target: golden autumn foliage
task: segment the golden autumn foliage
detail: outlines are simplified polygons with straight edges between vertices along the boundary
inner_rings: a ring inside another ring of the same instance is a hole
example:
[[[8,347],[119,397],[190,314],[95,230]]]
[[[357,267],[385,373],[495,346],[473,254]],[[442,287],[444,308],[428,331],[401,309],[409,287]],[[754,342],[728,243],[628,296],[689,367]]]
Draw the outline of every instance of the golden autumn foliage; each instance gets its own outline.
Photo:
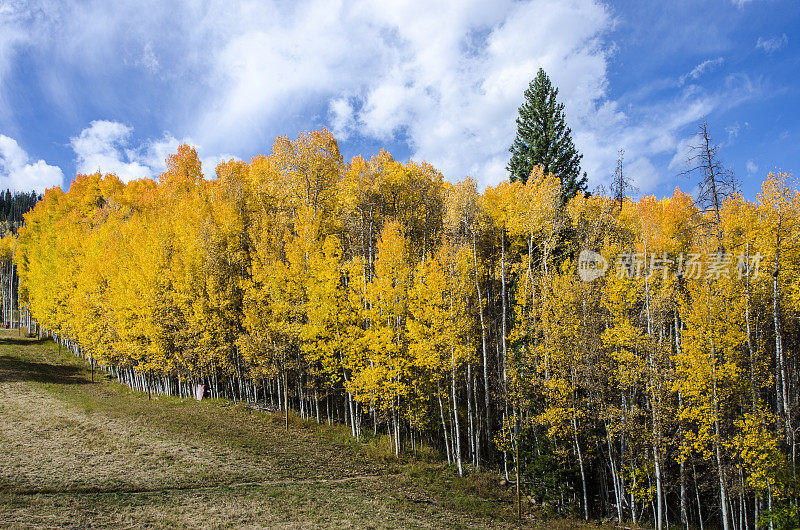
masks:
[[[559,180],[536,169],[526,183],[504,183],[481,191],[471,178],[451,185],[430,164],[395,161],[385,150],[368,160],[357,157],[346,164],[331,133],[319,131],[276,140],[269,155],[221,163],[211,178],[192,147],[181,146],[157,181],[122,182],[113,175],[78,175],[68,192],[51,189],[28,215],[19,236],[0,239],[2,259],[15,259],[21,280],[20,298],[36,322],[104,366],[162,392],[189,393],[188,384],[205,383],[213,395],[258,401],[275,409],[294,408],[304,417],[346,420],[355,437],[386,431],[397,453],[424,443],[435,446],[461,470],[489,465],[505,471],[518,465],[532,498],[559,511],[572,503],[588,513],[612,513],[621,520],[678,513],[686,520],[736,512],[752,522],[771,505],[796,496],[795,432],[800,424],[798,360],[800,301],[800,197],[787,174],[770,174],[754,203],[735,195],[726,200],[717,219],[699,210],[690,196],[678,190],[670,197],[634,200],[580,195],[562,205]],[[605,270],[586,282],[584,250],[603,255]]]

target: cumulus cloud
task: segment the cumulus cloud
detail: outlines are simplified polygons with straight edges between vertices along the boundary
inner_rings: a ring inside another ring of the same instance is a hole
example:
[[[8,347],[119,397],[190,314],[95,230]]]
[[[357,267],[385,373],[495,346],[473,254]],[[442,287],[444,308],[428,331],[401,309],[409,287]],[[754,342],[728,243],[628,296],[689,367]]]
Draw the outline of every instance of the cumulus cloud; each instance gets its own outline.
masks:
[[[115,121],[95,120],[77,136],[70,139],[70,144],[76,155],[76,165],[78,173],[113,173],[124,182],[144,178],[154,178],[166,169],[166,160],[169,155],[177,152],[178,147],[181,143],[194,144],[190,139],[179,140],[168,133],[157,139],[149,139],[137,144],[131,141],[133,129],[126,125]],[[201,159],[203,170],[208,178],[214,178],[216,166],[219,162],[235,158],[231,155],[203,155],[203,150],[195,146]]]
[[[591,134],[588,121],[594,119],[598,103],[605,95],[608,52],[597,41],[612,25],[611,15],[603,5],[587,1],[570,3],[543,1],[488,4],[476,2],[462,10],[450,9],[432,10],[427,17],[414,17],[410,6],[402,5],[372,15],[391,27],[401,43],[397,64],[363,87],[363,104],[354,117],[366,134],[382,138],[400,133],[408,137],[413,156],[433,163],[453,180],[472,174],[482,185],[493,184],[506,178],[505,166],[515,131],[514,120],[525,89],[540,66],[546,70],[560,90],[560,99],[566,103],[568,121],[575,131],[577,145],[582,148],[582,134]]]
[[[756,47],[762,49],[766,54],[771,54],[783,48],[788,42],[788,37],[785,33],[780,36],[769,38],[759,37],[756,44]]]
[[[337,138],[341,140],[346,140],[352,131],[355,125],[354,116],[354,110],[352,105],[345,96],[331,100],[329,106],[329,119],[332,127],[332,131]]]
[[[656,172],[653,157],[677,152],[680,130],[745,90],[733,80],[718,92],[708,93],[695,85],[674,99],[653,104],[636,101],[644,110],[632,116],[628,107],[609,97],[607,71],[614,50],[604,39],[617,23],[606,5],[594,0],[557,1],[545,0],[483,2],[472,0],[444,2],[426,7],[424,17],[415,2],[380,4],[358,1],[336,3],[321,16],[316,0],[286,6],[236,7],[216,17],[220,46],[209,51],[212,90],[191,131],[202,144],[219,151],[260,148],[301,114],[316,116],[308,128],[325,124],[343,141],[405,142],[412,157],[430,162],[452,181],[473,175],[483,187],[505,179],[509,148],[515,133],[515,120],[524,90],[542,66],[558,88],[577,147],[584,153],[583,165],[593,185],[608,183],[619,147],[625,149],[642,190],[652,190],[666,177]],[[683,78],[695,81],[725,62],[719,56],[700,63]]]
[[[758,165],[752,160],[748,160],[746,163],[746,168],[748,175],[752,175],[756,173],[758,170]]]
[[[619,148],[624,148],[631,163],[641,171],[641,189],[657,185],[656,157],[671,156],[678,147],[683,128],[746,89],[738,77],[711,94],[697,83],[682,83],[678,95],[666,100],[627,95],[615,100],[609,92],[607,71],[615,50],[608,38],[617,21],[609,6],[599,0],[495,0],[447,0],[424,6],[417,2],[374,3],[367,0],[300,0],[296,2],[254,1],[163,4],[153,0],[113,5],[98,1],[75,9],[68,5],[32,0],[33,18],[16,17],[23,34],[38,34],[35,46],[61,64],[103,84],[108,79],[126,79],[119,60],[169,82],[169,103],[161,102],[152,109],[168,127],[204,147],[205,158],[220,153],[247,155],[268,149],[275,136],[327,126],[352,150],[364,145],[406,146],[410,156],[433,163],[450,181],[473,175],[482,186],[505,180],[508,150],[515,133],[515,118],[526,87],[541,66],[550,76],[566,106],[567,120],[593,186],[609,180]],[[113,170],[124,180],[157,174],[165,151],[179,142],[171,136],[136,143],[126,125],[110,122],[91,126],[72,140],[80,171]],[[683,78],[695,81],[723,63],[722,58],[711,58],[692,69]],[[110,85],[97,90],[98,97],[115,92]]]
[[[103,120],[91,121],[90,126],[82,130],[78,136],[70,138],[70,144],[76,155],[76,168],[78,173],[90,174],[96,172],[116,174],[124,183],[132,180],[150,177],[152,173],[149,167],[140,163],[136,152],[128,147],[128,139],[133,129],[121,123]]]
[[[29,156],[18,144],[13,138],[0,134],[0,188],[18,191],[34,191],[42,193],[49,188],[61,185],[63,178],[62,170],[56,166],[49,165],[43,160],[33,161]]]
[[[241,3],[215,21],[220,29],[220,47],[210,51],[213,91],[208,94],[207,112],[200,112],[192,133],[202,144],[226,152],[254,142],[269,141],[270,126],[277,129],[290,115],[320,106],[320,123],[329,126],[340,139],[363,138],[385,142],[406,141],[413,158],[430,161],[453,181],[472,174],[484,185],[506,178],[507,149],[513,139],[515,114],[523,92],[540,67],[544,67],[558,87],[576,137],[588,132],[586,124],[605,95],[608,53],[599,39],[614,25],[607,7],[592,0],[579,0],[569,3],[548,0],[483,2],[477,0],[444,2],[429,6],[421,17],[419,4],[410,3],[377,4],[363,1],[337,3],[323,10],[315,0],[296,3],[294,9],[269,4],[263,8]],[[225,35],[231,26],[239,29]]]

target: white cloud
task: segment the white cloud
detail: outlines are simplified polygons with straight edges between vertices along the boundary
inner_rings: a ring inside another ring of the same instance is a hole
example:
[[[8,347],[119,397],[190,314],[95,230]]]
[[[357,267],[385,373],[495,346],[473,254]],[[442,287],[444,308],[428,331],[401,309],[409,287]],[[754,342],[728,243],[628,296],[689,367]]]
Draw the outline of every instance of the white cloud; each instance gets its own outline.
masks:
[[[739,123],[738,122],[724,129],[728,135],[728,143],[732,143],[733,141],[738,135],[741,130]]]
[[[216,172],[217,166],[221,163],[227,162],[231,160],[241,160],[237,157],[229,154],[217,155],[201,156],[201,166],[205,178],[209,180],[216,179],[217,175]]]
[[[170,83],[170,94],[181,94],[177,107],[155,101],[152,110],[174,131],[204,147],[204,159],[219,153],[251,154],[268,150],[275,136],[296,130],[328,126],[339,138],[358,146],[363,140],[394,144],[405,142],[412,157],[429,161],[453,181],[471,174],[484,186],[505,179],[508,150],[515,132],[515,119],[524,89],[542,66],[560,90],[558,98],[566,104],[567,119],[593,186],[607,181],[613,170],[617,149],[623,148],[651,187],[656,185],[655,158],[674,155],[686,125],[736,99],[728,97],[746,92],[745,80],[736,78],[718,92],[709,92],[694,83],[686,83],[679,95],[666,100],[628,95],[626,100],[613,100],[609,92],[607,72],[615,46],[606,39],[616,22],[610,7],[598,0],[496,0],[445,0],[430,5],[412,1],[378,3],[365,0],[252,1],[162,4],[154,0],[112,5],[101,1],[75,7],[32,0],[38,17],[16,15],[18,40],[36,32],[36,45],[72,70],[101,81],[119,73],[120,62],[155,72]],[[95,122],[73,140],[80,171],[115,171],[124,180],[156,175],[179,140],[171,136],[136,143],[126,125]],[[722,58],[711,58],[692,69],[683,78],[694,80],[722,64]],[[68,107],[71,103],[53,82],[52,95]],[[0,72],[2,76],[2,46],[12,38],[0,36]],[[112,92],[105,85],[97,90],[98,97]]]
[[[89,174],[96,172],[107,173],[112,173],[125,182],[132,180],[150,177],[153,175],[151,168],[139,162],[136,150],[129,148],[128,143],[132,128],[117,122],[102,120],[91,121],[90,126],[82,130],[78,136],[70,138],[70,144],[76,155],[76,168],[78,173]]]
[[[355,124],[354,119],[354,110],[352,105],[347,98],[341,97],[330,101],[329,108],[329,119],[332,126],[332,131],[337,138],[341,140],[346,140],[350,134]]]
[[[435,163],[451,180],[473,175],[484,186],[506,178],[505,166],[515,131],[514,120],[525,89],[540,67],[544,67],[560,91],[560,99],[566,103],[568,122],[573,126],[576,142],[582,147],[581,134],[591,136],[589,121],[594,119],[597,102],[604,96],[607,53],[596,41],[613,23],[604,6],[588,1],[571,3],[536,1],[504,4],[492,13],[481,12],[484,2],[469,6],[456,18],[445,9],[413,23],[400,22],[413,19],[410,13],[396,12],[392,17],[410,59],[367,89],[368,106],[358,117],[368,131],[385,127],[393,122],[383,116],[392,116],[401,121],[393,127],[409,136],[414,156]],[[476,31],[478,44],[471,49],[464,45]]]
[[[158,60],[154,52],[153,48],[152,43],[149,42],[145,44],[143,49],[141,59],[140,57],[139,63],[147,69],[152,72],[158,71],[160,65]]]
[[[168,133],[164,133],[160,139],[146,141],[144,144],[137,149],[130,149],[125,152],[132,159],[137,160],[144,165],[151,169],[151,177],[161,173],[166,169],[166,161],[168,156],[177,152],[178,148],[181,143],[192,143],[188,140],[180,141]]]
[[[196,110],[183,126],[196,141],[216,152],[253,152],[269,145],[274,137],[298,126],[306,130],[326,125],[342,140],[374,139],[383,142],[406,141],[414,158],[428,160],[453,180],[472,174],[484,185],[506,178],[507,150],[513,138],[516,109],[522,102],[522,93],[542,65],[558,87],[576,136],[587,132],[585,124],[606,94],[606,66],[609,54],[599,40],[614,24],[607,7],[593,0],[578,0],[568,3],[549,0],[482,2],[478,0],[447,1],[423,7],[416,2],[377,3],[361,0],[334,2],[307,0],[291,4],[265,3],[210,4],[208,13],[186,28],[186,40],[196,47],[189,56],[209,59],[202,67],[204,91]]]
[[[785,46],[788,42],[788,37],[785,33],[780,36],[769,38],[759,37],[756,44],[756,48],[761,48],[766,54],[771,54],[779,50]]]
[[[10,2],[0,2],[0,119],[5,118],[11,113],[5,96],[7,79],[7,73],[15,58],[17,50],[30,41],[33,36],[26,26],[32,18],[33,14],[25,3],[9,1]]]
[[[752,160],[748,160],[746,163],[746,168],[748,175],[752,175],[756,173],[758,170],[758,165]]]
[[[713,70],[724,62],[724,58],[718,57],[715,59],[709,59],[702,62],[697,65],[689,72],[680,78],[679,84],[683,85],[688,79],[697,80],[704,74]]]
[[[692,136],[680,139],[675,147],[673,155],[669,163],[668,168],[677,172],[688,169],[690,159],[695,155],[692,146],[696,144],[697,137]]]
[[[697,87],[657,104],[635,102],[646,108],[632,116],[630,108],[609,98],[607,71],[613,48],[603,41],[616,22],[605,4],[592,0],[565,2],[545,0],[482,2],[478,0],[449,1],[427,6],[422,17],[418,3],[337,2],[321,16],[316,0],[281,7],[240,5],[214,18],[221,45],[209,51],[212,90],[190,129],[199,142],[217,151],[258,150],[315,107],[319,121],[302,128],[327,124],[339,138],[359,141],[359,137],[384,142],[407,141],[412,158],[428,160],[452,181],[471,175],[483,186],[505,180],[509,148],[515,133],[515,120],[524,89],[542,66],[559,89],[559,99],[565,103],[567,118],[593,186],[609,181],[619,147],[625,148],[642,190],[653,190],[666,176],[655,171],[654,157],[677,152],[681,130],[746,90],[736,78],[714,94]],[[684,77],[694,80],[720,66],[725,60],[717,56],[698,65]]]
[[[641,194],[646,194],[654,192],[656,186],[660,183],[661,177],[659,173],[647,157],[638,157],[627,163],[626,162],[625,172],[632,181],[634,185]]]
[[[76,137],[70,138],[70,144],[77,157],[76,164],[78,173],[113,173],[124,182],[144,178],[154,178],[166,169],[166,160],[169,155],[176,153],[180,143],[193,144],[190,139],[178,140],[166,132],[160,139],[149,139],[137,145],[131,143],[132,128],[119,122],[100,120],[95,120]],[[216,165],[220,162],[235,158],[231,155],[203,155],[203,150],[196,146],[203,170],[207,178],[214,178]]]
[[[13,138],[0,134],[0,188],[21,191],[34,191],[42,193],[49,188],[61,185],[63,178],[62,170],[58,167],[49,165],[43,160],[33,161],[29,156],[18,144]]]

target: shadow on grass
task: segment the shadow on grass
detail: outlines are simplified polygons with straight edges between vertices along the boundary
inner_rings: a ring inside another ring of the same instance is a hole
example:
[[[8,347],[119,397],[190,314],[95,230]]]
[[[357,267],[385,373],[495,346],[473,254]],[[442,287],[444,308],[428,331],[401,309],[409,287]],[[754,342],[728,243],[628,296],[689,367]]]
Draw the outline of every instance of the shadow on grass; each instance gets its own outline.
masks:
[[[25,346],[36,343],[38,342],[36,338],[27,338],[21,337],[17,338],[13,337],[2,337],[0,340],[0,346]]]
[[[72,366],[55,365],[46,363],[24,361],[4,354],[0,359],[0,382],[9,382],[30,381],[59,384],[86,384],[91,382],[86,378],[84,371],[80,368]],[[8,339],[3,339],[0,344],[8,344]]]

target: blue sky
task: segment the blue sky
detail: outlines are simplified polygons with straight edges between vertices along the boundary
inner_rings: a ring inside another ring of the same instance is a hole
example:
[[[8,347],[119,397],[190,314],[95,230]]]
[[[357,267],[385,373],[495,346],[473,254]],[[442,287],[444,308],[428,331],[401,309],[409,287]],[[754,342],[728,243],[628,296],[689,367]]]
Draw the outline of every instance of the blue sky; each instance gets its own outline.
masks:
[[[743,0],[644,2],[461,0],[440,3],[300,0],[295,2],[59,2],[0,0],[0,187],[25,190],[67,185],[76,172],[115,172],[124,180],[156,176],[163,170],[165,157],[182,141],[197,146],[208,176],[220,159],[269,153],[274,137],[322,127],[334,130],[346,159],[358,154],[369,156],[386,147],[397,159],[428,160],[453,182],[471,174],[483,187],[507,178],[505,166],[524,89],[541,65],[557,85],[592,187],[609,183],[619,148],[625,150],[625,169],[643,194],[669,195],[676,185],[690,192],[694,181],[680,176],[700,117],[706,116],[723,162],[734,171],[746,196],[754,197],[766,172],[776,169],[800,172],[800,6],[796,0]]]

